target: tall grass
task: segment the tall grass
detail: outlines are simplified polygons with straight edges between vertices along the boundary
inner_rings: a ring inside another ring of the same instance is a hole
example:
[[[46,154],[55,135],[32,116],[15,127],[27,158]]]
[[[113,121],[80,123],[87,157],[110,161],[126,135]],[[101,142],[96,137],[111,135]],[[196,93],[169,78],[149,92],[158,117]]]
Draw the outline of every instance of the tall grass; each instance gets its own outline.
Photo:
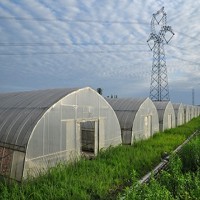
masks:
[[[189,123],[177,128],[165,131],[165,132],[156,134],[151,138],[145,141],[140,141],[131,146],[125,146],[111,147],[105,151],[100,152],[98,156],[93,161],[84,159],[84,158],[77,162],[69,164],[60,164],[56,167],[52,168],[44,175],[42,175],[35,179],[31,179],[19,185],[15,183],[11,185],[5,183],[1,183],[0,188],[0,199],[53,199],[68,199],[72,200],[83,199],[116,199],[117,192],[132,182],[131,176],[134,170],[137,174],[137,178],[141,177],[150,170],[157,164],[159,163],[162,155],[165,151],[169,153],[180,144],[195,130],[200,126],[200,118],[197,118],[190,121]]]
[[[198,137],[197,137],[185,146],[183,148],[179,154],[180,157],[183,163],[183,171],[185,172],[189,171],[193,171],[195,172],[198,168],[199,170],[200,164],[200,138]]]
[[[139,184],[135,176],[135,172],[133,173],[132,177],[133,183],[132,181],[132,186],[126,189],[123,194],[118,195],[118,199],[123,200],[141,200],[146,199],[150,200],[159,199],[199,199],[200,195],[200,165],[199,161],[200,149],[200,138],[198,137],[190,142],[185,146],[183,148],[180,154],[173,156],[170,160],[169,166],[167,170],[162,172],[157,180],[152,177],[150,183],[143,185]]]
[[[161,173],[160,177],[156,181],[153,177],[150,181],[150,183],[142,185],[138,183],[134,176],[134,172],[133,175],[133,182],[132,186],[133,187],[127,188],[124,193],[125,194],[119,195],[118,199],[123,200],[142,200],[146,199],[150,200],[161,199],[159,200],[165,199],[169,200],[182,199],[199,199],[200,195],[200,171],[198,170],[194,173],[195,172],[191,172],[183,173],[182,168],[183,163],[182,163],[180,158],[177,155],[170,160],[170,164],[168,170]]]

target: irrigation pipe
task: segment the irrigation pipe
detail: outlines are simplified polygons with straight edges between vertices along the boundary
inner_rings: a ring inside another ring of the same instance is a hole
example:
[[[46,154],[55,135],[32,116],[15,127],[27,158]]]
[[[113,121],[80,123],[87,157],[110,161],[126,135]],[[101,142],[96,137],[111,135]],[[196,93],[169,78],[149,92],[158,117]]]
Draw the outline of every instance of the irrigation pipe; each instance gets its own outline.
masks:
[[[174,154],[180,152],[183,147],[184,146],[195,136],[200,134],[200,131],[198,130],[197,130],[190,136],[180,145],[173,151],[171,156],[169,156],[169,155],[162,159],[162,160],[152,171],[148,173],[139,180],[140,185],[141,184],[148,183],[152,175],[152,174],[156,177],[160,172],[160,171],[164,169],[168,166],[169,162],[169,158]]]

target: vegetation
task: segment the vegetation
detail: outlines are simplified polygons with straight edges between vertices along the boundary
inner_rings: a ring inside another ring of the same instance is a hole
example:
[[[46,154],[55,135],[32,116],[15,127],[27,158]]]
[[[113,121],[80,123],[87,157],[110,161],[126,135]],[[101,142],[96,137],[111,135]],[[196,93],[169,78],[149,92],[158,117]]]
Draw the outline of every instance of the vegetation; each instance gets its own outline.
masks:
[[[200,151],[200,139],[198,138],[191,142],[184,147],[179,155],[174,156],[170,161],[169,166],[167,170],[162,172],[158,179],[156,181],[153,176],[149,184],[142,185],[138,183],[137,179],[135,177],[135,170],[132,176],[133,183],[131,187],[126,189],[124,194],[118,197],[122,200],[141,200],[146,199],[150,200],[159,199],[199,199],[200,193],[200,165],[199,161]]]
[[[179,155],[183,163],[183,171],[185,172],[192,171],[194,172],[198,170],[200,166],[200,139],[198,136],[196,139],[191,141],[188,145],[184,146],[184,147],[180,153],[180,155]]]
[[[0,199],[45,199],[71,199],[69,200],[78,199],[116,199],[116,194],[126,186],[131,184],[137,178],[142,176],[159,163],[162,155],[166,152],[170,153],[174,149],[180,144],[193,132],[200,126],[200,117],[192,120],[188,123],[180,127],[168,130],[163,133],[156,134],[151,138],[147,140],[138,142],[131,146],[120,146],[103,151],[93,160],[82,159],[74,163],[68,164],[69,165],[60,164],[56,167],[52,168],[44,175],[42,175],[35,179],[31,179],[21,184],[13,183],[11,186],[6,183],[0,183]],[[155,185],[157,184],[154,180],[155,187],[162,187]],[[132,175],[134,178],[134,180],[130,179]],[[167,190],[163,191],[168,194]],[[137,176],[134,175],[136,172]]]
[[[101,95],[103,94],[103,89],[101,88],[97,88],[97,92]]]

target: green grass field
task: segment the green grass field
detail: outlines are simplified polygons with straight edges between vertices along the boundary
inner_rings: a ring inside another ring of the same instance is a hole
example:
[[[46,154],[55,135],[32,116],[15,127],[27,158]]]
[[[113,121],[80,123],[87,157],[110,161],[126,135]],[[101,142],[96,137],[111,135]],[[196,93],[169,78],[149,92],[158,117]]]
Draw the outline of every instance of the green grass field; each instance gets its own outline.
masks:
[[[169,164],[168,168],[160,174],[157,180],[152,177],[150,183],[142,185],[138,183],[134,172],[132,178],[133,182],[131,187],[125,189],[124,193],[119,195],[117,199],[124,200],[141,200],[146,199],[151,200],[160,199],[166,199],[170,200],[175,199],[199,199],[200,195],[200,153],[200,138],[198,137],[191,141],[185,146],[183,148],[179,154],[172,157]]]
[[[68,164],[60,164],[56,167],[50,169],[46,174],[34,179],[30,179],[22,184],[12,183],[14,184],[7,184],[4,182],[0,183],[0,199],[8,200],[13,199],[35,199],[33,200],[42,199],[68,199],[72,200],[93,199],[116,199],[119,191],[120,191],[128,185],[131,185],[132,181],[133,171],[137,174],[136,179],[137,179],[144,175],[160,162],[161,157],[164,152],[170,153],[173,150],[179,145],[190,135],[196,130],[200,128],[200,118],[195,118],[188,123],[180,127],[168,130],[162,133],[158,133],[148,140],[138,142],[131,146],[120,146],[113,148],[113,147],[101,152],[95,159],[91,160],[82,159],[74,163]]]

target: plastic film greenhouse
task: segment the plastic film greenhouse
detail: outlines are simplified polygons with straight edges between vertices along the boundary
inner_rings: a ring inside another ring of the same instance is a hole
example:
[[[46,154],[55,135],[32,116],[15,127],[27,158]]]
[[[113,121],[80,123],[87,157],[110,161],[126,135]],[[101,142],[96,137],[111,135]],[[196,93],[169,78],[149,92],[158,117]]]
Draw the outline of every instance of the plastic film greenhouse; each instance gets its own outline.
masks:
[[[189,105],[190,113],[190,120],[194,118],[195,116],[195,110],[193,105]]]
[[[171,102],[169,101],[154,101],[154,103],[157,109],[159,118],[159,127],[160,131],[164,131],[166,129],[174,128],[176,125],[175,118],[175,114],[173,106]]]
[[[159,131],[159,129],[158,114],[155,106],[152,101],[148,98],[138,99],[130,98],[126,98],[128,99],[107,99],[107,100],[113,108],[115,111],[120,123],[122,134],[122,140],[123,144],[131,144],[136,140],[144,139],[148,138],[154,134],[154,133]]]
[[[71,161],[78,158],[83,153],[96,155],[101,148],[105,148],[117,145],[121,143],[121,132],[119,123],[116,115],[110,105],[106,102],[104,98],[91,88],[88,87],[80,89],[56,89],[14,93],[0,94],[0,175],[20,181],[27,178],[28,175],[35,176],[62,161]]]
[[[190,109],[189,105],[184,105],[184,117],[185,121],[183,122],[187,123],[190,119]]]
[[[198,111],[198,106],[194,106],[194,116],[197,117],[199,116]]]
[[[185,121],[184,116],[184,107],[182,103],[173,103],[173,107],[175,112],[176,126],[182,125]]]

